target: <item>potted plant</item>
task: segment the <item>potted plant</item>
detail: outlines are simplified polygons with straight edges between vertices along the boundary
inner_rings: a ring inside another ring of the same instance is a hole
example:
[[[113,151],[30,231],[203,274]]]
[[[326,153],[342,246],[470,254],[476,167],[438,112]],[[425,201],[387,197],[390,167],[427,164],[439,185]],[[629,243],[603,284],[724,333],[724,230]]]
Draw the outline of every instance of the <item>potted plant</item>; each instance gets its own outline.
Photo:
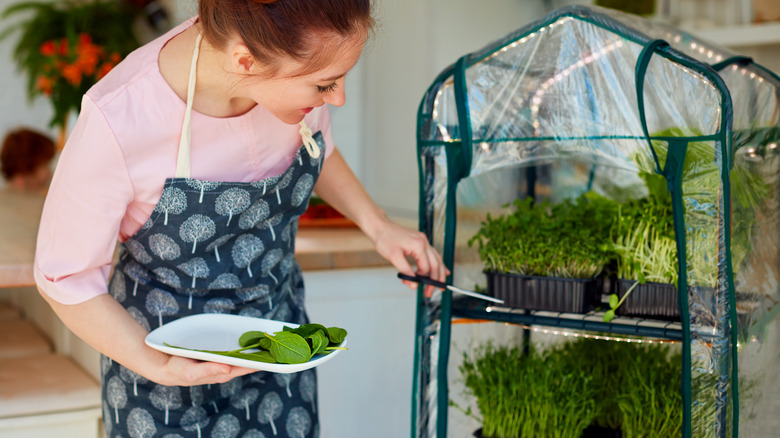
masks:
[[[543,437],[549,436],[578,438],[596,414],[595,387],[587,369],[571,365],[558,349],[542,352],[532,348],[526,354],[518,347],[497,346],[489,343],[477,348],[472,354],[464,353],[464,360],[459,368],[464,381],[467,393],[475,396],[481,418],[469,409],[463,409],[454,404],[466,414],[482,422],[482,427],[474,436],[485,438]]]
[[[637,316],[671,320],[679,320],[677,251],[673,224],[671,199],[665,177],[654,172],[655,164],[646,156],[636,154],[634,158],[648,191],[647,197],[628,201],[620,206],[618,216],[611,231],[613,248],[617,264],[617,279],[613,280],[610,308],[604,315],[605,322],[610,320],[616,315]],[[730,212],[732,236],[731,243],[732,265],[736,271],[751,249],[752,229],[756,219],[755,207],[770,193],[769,184],[745,169],[735,166],[730,172],[732,203]],[[717,253],[713,236],[718,236],[717,221],[709,217],[712,213],[700,208],[686,217],[686,222],[693,220],[694,224],[688,224],[686,241],[697,250],[687,252],[688,268],[696,279],[716,279],[718,265],[713,259]],[[688,144],[682,176],[684,190],[689,193],[717,194],[720,189],[720,176],[712,144],[694,141]],[[660,137],[699,136],[700,132],[672,128],[655,134]],[[656,153],[661,164],[666,161],[668,143],[653,141]],[[703,291],[711,291],[716,285],[712,284],[697,284]],[[696,216],[703,216],[701,221],[696,220]]]
[[[672,354],[668,345],[610,341],[580,338],[540,351],[532,347],[525,353],[519,347],[496,346],[489,342],[465,354],[459,369],[466,393],[474,398],[480,415],[454,403],[450,404],[481,423],[482,427],[474,436],[483,438],[558,437],[637,437],[653,430],[653,436],[679,436],[682,428],[681,368],[682,362],[679,352]]]
[[[662,345],[654,344],[633,350],[634,359],[621,362],[621,372],[627,387],[615,395],[621,418],[621,429],[625,438],[647,436],[648,431],[652,431],[654,436],[665,437],[680,436],[682,432],[682,419],[681,370],[682,358],[680,352],[669,355],[669,349]]]
[[[514,210],[498,217],[487,216],[480,229],[468,242],[470,246],[477,244],[480,257],[485,267],[488,293],[503,300],[508,307],[564,312],[585,313],[600,301],[602,284],[600,276],[611,256],[608,243],[610,226],[614,217],[616,204],[594,193],[587,193],[574,200],[567,200],[554,205],[549,200],[519,199],[514,202]]]
[[[679,306],[676,286],[677,280],[677,249],[673,222],[671,198],[666,188],[666,182],[662,176],[640,171],[640,176],[644,179],[650,195],[643,198],[631,200],[620,205],[611,230],[616,278],[611,282],[610,309],[605,312],[604,320],[609,321],[617,314],[629,316],[639,316],[663,319],[679,319]]]
[[[125,56],[139,45],[133,33],[133,23],[139,11],[126,1],[112,0],[51,0],[43,2],[29,1],[13,4],[4,10],[2,16],[4,20],[20,18],[0,33],[0,39],[4,39],[13,34],[19,34],[12,56],[19,70],[27,75],[27,92],[30,100],[43,95],[51,102],[53,110],[50,126],[66,130],[68,113],[79,111],[83,94]]]

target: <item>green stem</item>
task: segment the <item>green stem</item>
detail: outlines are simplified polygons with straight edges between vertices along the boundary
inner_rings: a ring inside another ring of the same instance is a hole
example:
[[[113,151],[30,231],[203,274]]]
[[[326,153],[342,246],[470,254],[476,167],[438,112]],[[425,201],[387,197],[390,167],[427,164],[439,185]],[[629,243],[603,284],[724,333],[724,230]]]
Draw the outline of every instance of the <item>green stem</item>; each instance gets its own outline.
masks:
[[[620,306],[634,289],[636,286],[640,284],[640,282],[636,281],[626,292],[623,297],[619,300],[617,304],[613,309],[614,310],[615,310],[620,307]]]

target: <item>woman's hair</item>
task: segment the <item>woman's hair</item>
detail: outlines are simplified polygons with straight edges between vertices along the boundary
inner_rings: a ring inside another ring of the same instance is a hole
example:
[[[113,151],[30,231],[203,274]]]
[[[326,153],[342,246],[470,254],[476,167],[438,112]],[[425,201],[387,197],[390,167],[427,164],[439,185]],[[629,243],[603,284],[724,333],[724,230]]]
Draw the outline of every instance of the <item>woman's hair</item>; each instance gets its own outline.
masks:
[[[0,163],[3,176],[8,180],[17,175],[33,174],[40,166],[45,165],[55,156],[55,144],[51,138],[35,131],[25,128],[21,128],[12,131],[7,134],[3,142],[0,154]]]
[[[238,36],[248,48],[254,58],[264,67],[265,73],[272,75],[279,71],[278,59],[285,57],[305,62],[306,66],[298,74],[307,74],[322,68],[330,59],[332,52],[322,50],[323,46],[318,43],[323,36],[334,35],[346,38],[372,30],[374,23],[371,13],[370,0],[199,0],[199,15],[203,36],[210,44],[219,49],[224,49],[232,38]]]

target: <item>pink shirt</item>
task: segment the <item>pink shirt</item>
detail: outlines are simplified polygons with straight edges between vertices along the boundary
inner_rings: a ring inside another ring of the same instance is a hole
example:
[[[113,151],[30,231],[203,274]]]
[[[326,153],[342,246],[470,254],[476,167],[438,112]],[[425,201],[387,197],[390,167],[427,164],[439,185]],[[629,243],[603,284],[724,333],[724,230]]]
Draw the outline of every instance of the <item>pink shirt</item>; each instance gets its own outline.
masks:
[[[124,241],[138,231],[151,215],[161,195],[166,178],[174,176],[180,135],[186,104],[174,92],[161,75],[158,66],[158,57],[164,43],[193,24],[193,18],[132,53],[84,96],[80,115],[60,157],[44,207],[39,229],[34,271],[37,285],[54,300],[66,304],[76,304],[107,292],[107,281],[117,240]],[[191,178],[218,181],[249,182],[280,174],[292,163],[293,156],[302,144],[297,125],[287,125],[258,105],[240,117],[216,118],[192,111]],[[314,133],[321,130],[326,143],[326,158],[333,150],[328,109],[323,106],[308,113],[304,120]]]

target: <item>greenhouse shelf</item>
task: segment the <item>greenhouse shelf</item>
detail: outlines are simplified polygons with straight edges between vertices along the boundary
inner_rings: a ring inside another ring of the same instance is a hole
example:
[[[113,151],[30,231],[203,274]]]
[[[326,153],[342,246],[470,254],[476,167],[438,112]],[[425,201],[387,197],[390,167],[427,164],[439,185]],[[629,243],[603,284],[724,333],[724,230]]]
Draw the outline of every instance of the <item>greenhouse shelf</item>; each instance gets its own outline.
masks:
[[[678,288],[679,321],[656,316],[616,317],[605,323],[603,311],[573,314],[593,307],[525,310],[534,304],[506,302],[500,307],[443,291],[436,300],[417,292],[411,438],[448,438],[451,373],[449,364],[454,336],[512,335],[531,347],[533,332],[622,340],[670,341],[679,343],[681,367],[681,429],[678,437],[774,436],[780,427],[775,407],[780,361],[776,361],[780,318],[780,276],[777,198],[780,169],[780,77],[759,64],[674,27],[604,8],[573,5],[559,9],[457,60],[438,75],[422,98],[416,119],[419,181],[419,226],[451,272],[446,280],[492,292],[482,276],[485,269],[510,270],[509,265],[553,276],[574,270],[555,263],[572,259],[573,267],[590,267],[586,276],[647,279],[651,272]],[[706,36],[734,46],[748,43],[753,47],[777,41],[780,23],[753,27],[744,41],[722,30]],[[656,205],[636,212],[648,221],[648,228],[628,226],[643,238],[615,235],[632,207]],[[549,212],[560,206],[568,208],[554,218],[575,218],[559,231],[545,228]],[[453,322],[490,321],[517,325],[516,329],[485,324],[453,331]],[[638,249],[621,266],[609,251],[628,248]],[[599,235],[604,220],[614,220],[609,237]],[[504,252],[495,256],[486,251],[491,241]],[[602,236],[589,243],[573,239],[579,235]],[[637,271],[637,277],[616,272],[627,267]],[[599,309],[606,309],[603,295],[613,291],[604,286]],[[654,243],[647,252],[647,240],[652,230]],[[603,252],[606,260],[586,256]]]
[[[631,335],[679,341],[683,339],[682,328],[680,322],[675,322],[635,318],[616,317],[610,322],[603,322],[603,312],[590,312],[586,314],[578,314],[541,311],[529,311],[484,304],[480,300],[464,299],[452,300],[452,316],[471,319],[481,319],[500,322],[537,326],[556,327],[568,329],[627,335]]]

